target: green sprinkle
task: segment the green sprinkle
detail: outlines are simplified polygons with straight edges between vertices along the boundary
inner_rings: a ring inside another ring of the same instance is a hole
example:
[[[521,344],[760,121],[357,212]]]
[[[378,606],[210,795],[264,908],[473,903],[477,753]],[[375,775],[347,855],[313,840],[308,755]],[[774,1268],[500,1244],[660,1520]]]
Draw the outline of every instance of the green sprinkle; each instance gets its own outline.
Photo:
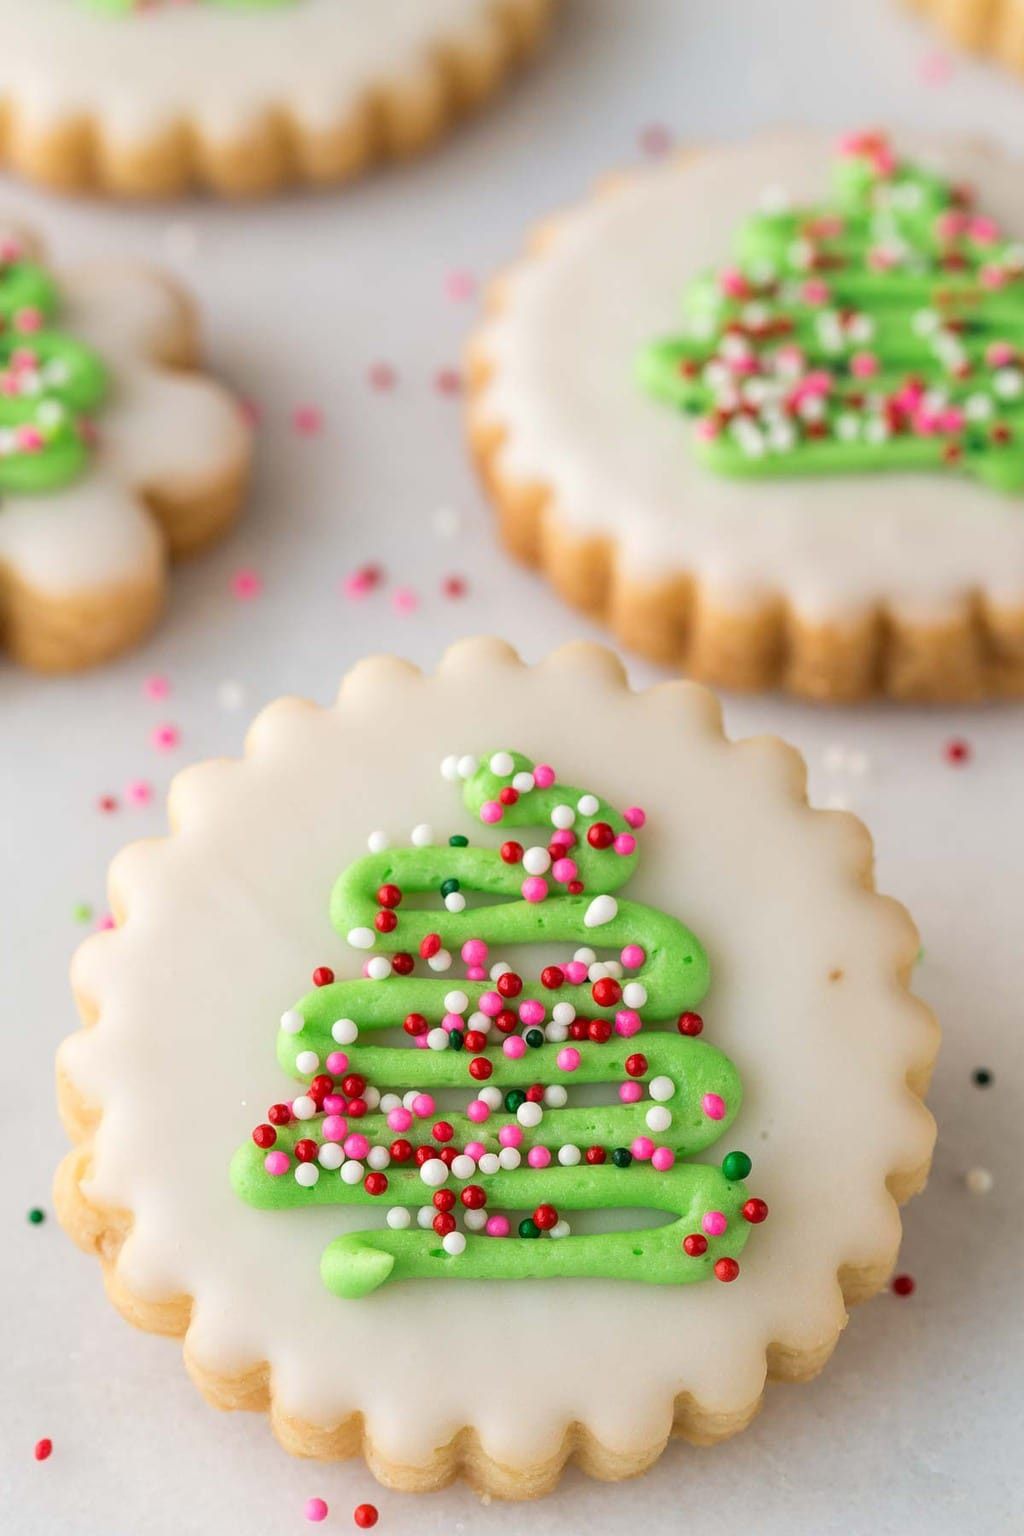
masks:
[[[462,1030],[453,1029],[448,1036],[448,1044],[450,1049],[458,1051],[462,1050],[464,1046],[464,1036]]]
[[[456,893],[460,890],[460,884],[458,880],[450,877],[441,883],[440,892],[443,897]]]
[[[33,1207],[28,1212],[28,1221],[33,1225],[40,1225],[45,1221],[46,1217],[45,1211],[41,1208],[37,1207]]]
[[[528,1046],[535,1048],[540,1047],[544,1042],[544,1034],[540,1029],[532,1028],[526,1032],[524,1038]]]
[[[526,1102],[526,1096],[525,1092],[519,1089],[511,1089],[505,1096],[505,1106],[508,1112],[515,1114],[522,1104]]]
[[[459,834],[454,834],[449,837],[449,846],[454,847],[464,847],[468,846],[469,840],[465,835]]]
[[[628,1149],[620,1147],[614,1149],[612,1153],[612,1160],[615,1165],[621,1168],[628,1167],[632,1161],[632,1154]]]
[[[83,925],[89,922],[93,916],[93,908],[87,903],[82,902],[75,905],[72,910],[72,915],[73,921],[77,924]]]
[[[745,1179],[750,1173],[752,1166],[752,1160],[747,1154],[741,1151],[732,1151],[725,1156],[722,1163],[722,1171],[726,1179],[731,1182]]]
[[[530,1239],[535,1239],[540,1237],[540,1229],[532,1218],[528,1217],[519,1222],[518,1230],[520,1237]]]

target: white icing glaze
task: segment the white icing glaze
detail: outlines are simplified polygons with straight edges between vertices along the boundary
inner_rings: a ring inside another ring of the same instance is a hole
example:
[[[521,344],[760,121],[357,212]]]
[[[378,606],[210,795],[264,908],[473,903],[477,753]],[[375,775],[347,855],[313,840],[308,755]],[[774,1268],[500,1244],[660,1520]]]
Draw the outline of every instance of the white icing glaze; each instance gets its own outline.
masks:
[[[139,267],[112,262],[59,273],[63,302],[59,326],[88,344],[104,359],[110,374],[110,397],[96,416],[100,444],[83,475],[65,487],[46,494],[4,496],[0,508],[0,565],[38,592],[57,597],[77,595],[127,582],[141,582],[157,573],[164,560],[162,537],[142,498],[149,488],[173,488],[182,497],[216,482],[245,451],[246,429],[236,403],[220,386],[198,374],[174,372],[160,365],[181,328],[181,304],[158,276]]]
[[[0,95],[14,100],[28,127],[42,130],[81,114],[95,115],[112,141],[136,145],[185,118],[195,122],[208,139],[226,142],[276,107],[284,106],[308,129],[329,129],[347,122],[372,87],[404,85],[414,92],[432,70],[432,52],[453,34],[471,45],[478,32],[485,42],[495,14],[495,0],[305,0],[294,6],[247,12],[218,7],[167,4],[143,16],[119,18],[94,12],[77,0],[0,0],[0,32],[6,40],[0,61]]]
[[[728,259],[736,229],[769,186],[783,186],[795,200],[819,200],[827,193],[832,141],[781,135],[698,153],[636,176],[556,221],[551,244],[508,274],[504,307],[482,336],[495,373],[482,401],[483,414],[508,430],[498,466],[510,478],[553,486],[561,519],[576,535],[610,535],[628,575],[643,581],[692,572],[717,606],[740,611],[765,598],[783,595],[806,621],[856,615],[883,602],[912,623],[949,617],[979,590],[997,607],[1024,607],[1024,498],[1004,498],[968,478],[951,475],[859,475],[736,482],[701,469],[691,453],[687,419],[648,397],[635,380],[635,358],[642,343],[677,330],[683,291],[692,274]],[[981,205],[1011,231],[1024,235],[1020,164],[976,149],[928,150],[934,161],[977,188]]]
[[[408,1465],[424,1461],[463,1424],[478,1425],[486,1450],[520,1466],[548,1452],[567,1421],[585,1421],[609,1448],[638,1451],[669,1431],[674,1395],[687,1389],[711,1410],[740,1410],[759,1394],[770,1340],[808,1346],[833,1338],[845,1321],[836,1268],[890,1255],[900,1224],[883,1182],[890,1169],[919,1167],[931,1149],[932,1120],[904,1086],[907,1068],[932,1055],[932,1024],[892,978],[909,930],[855,879],[865,834],[851,817],[811,814],[799,802],[799,760],[774,739],[725,744],[711,694],[680,681],[632,695],[608,652],[576,645],[527,670],[497,641],[456,646],[432,680],[389,658],[366,661],[349,676],[334,710],[281,701],[258,718],[245,763],[208,763],[178,778],[172,796],[175,837],[125,850],[113,871],[124,927],[88,942],[76,962],[76,988],[99,1003],[99,1024],[65,1043],[60,1061],[82,1094],[103,1109],[87,1197],[135,1212],[135,1226],[117,1262],[121,1281],[142,1297],[195,1296],[187,1349],[199,1367],[231,1373],[268,1359],[280,1410],[326,1426],[360,1409],[380,1454]],[[234,1197],[227,1178],[231,1153],[287,1086],[274,1062],[277,1019],[307,988],[315,964],[356,975],[361,957],[332,932],[327,903],[334,879],[378,827],[403,845],[414,823],[473,832],[455,788],[437,771],[445,754],[512,746],[552,763],[567,780],[648,810],[640,867],[629,894],[679,915],[708,947],[713,971],[705,1037],[731,1055],[745,1083],[745,1105],[726,1142],[754,1156],[749,1188],[769,1201],[772,1219],[750,1236],[737,1284],[660,1288],[599,1282],[391,1284],[358,1303],[336,1300],[320,1283],[319,1259],[330,1238],[368,1219],[365,1207],[259,1214]]]

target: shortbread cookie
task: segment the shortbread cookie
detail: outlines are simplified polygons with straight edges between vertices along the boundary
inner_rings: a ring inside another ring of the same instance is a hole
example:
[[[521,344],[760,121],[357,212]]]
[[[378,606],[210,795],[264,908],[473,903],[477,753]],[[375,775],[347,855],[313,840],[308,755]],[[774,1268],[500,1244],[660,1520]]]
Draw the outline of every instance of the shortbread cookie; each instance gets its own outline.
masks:
[[[879,690],[901,698],[963,699],[1024,692],[1024,371],[1024,207],[1017,164],[974,149],[923,149],[904,160],[880,134],[853,135],[833,150],[820,140],[787,134],[692,154],[617,181],[586,205],[544,226],[527,258],[496,284],[492,314],[471,350],[471,437],[510,548],[545,569],[561,593],[607,619],[625,644],[712,681],[747,689],[780,685],[814,698],[851,699]]]
[[[969,49],[990,55],[1020,72],[1024,72],[1024,0],[905,0],[911,7],[923,13],[936,22],[951,40]]]
[[[248,467],[249,437],[236,401],[198,372],[198,330],[191,302],[161,275],[131,264],[100,262],[55,273],[47,267],[37,242],[22,231],[0,236],[0,638],[16,659],[42,671],[76,669],[104,659],[133,644],[155,620],[162,601],[168,557],[196,551],[221,535],[237,515]]]
[[[374,161],[415,152],[433,140],[463,112],[480,104],[540,42],[555,0],[187,0],[0,0],[0,26],[6,41],[0,63],[0,97],[5,111],[4,156],[16,171],[59,190],[100,190],[120,196],[178,195],[195,184],[229,196],[263,194],[291,183],[326,184],[348,180]]]
[[[111,872],[116,927],[80,949],[72,980],[85,1027],[62,1046],[58,1074],[62,1114],[76,1145],[57,1175],[57,1210],[75,1241],[101,1258],[110,1297],[133,1323],[183,1338],[188,1370],[214,1406],[268,1410],[278,1439],[297,1455],[364,1456],[380,1479],[402,1489],[434,1489],[458,1474],[495,1495],[526,1498],[549,1490],[570,1458],[601,1478],[626,1477],[653,1463],[674,1433],[705,1443],[743,1429],[758,1408],[766,1378],[807,1379],[825,1363],[846,1320],[846,1307],[885,1286],[901,1237],[897,1205],[925,1182],[934,1126],[921,1101],[938,1043],[933,1018],[906,988],[918,941],[903,909],[872,891],[870,838],[853,817],[807,809],[801,758],[774,738],[728,744],[711,694],[679,681],[634,694],[610,652],[574,645],[529,668],[499,641],[459,644],[430,679],[394,658],[369,659],[349,674],[333,709],[282,700],[258,717],[243,762],[208,764],[181,774],[171,792],[172,837],[126,849]]]

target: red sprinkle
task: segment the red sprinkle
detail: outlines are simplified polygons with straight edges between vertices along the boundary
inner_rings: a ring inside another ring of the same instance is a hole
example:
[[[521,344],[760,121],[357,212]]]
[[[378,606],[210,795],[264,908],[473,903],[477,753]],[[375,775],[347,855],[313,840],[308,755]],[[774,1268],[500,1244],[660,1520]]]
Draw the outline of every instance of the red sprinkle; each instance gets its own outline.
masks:
[[[714,1268],[715,1277],[722,1282],[729,1283],[736,1279],[740,1271],[740,1266],[736,1260],[728,1257],[723,1257],[716,1261]]]
[[[750,1197],[742,1207],[742,1214],[747,1223],[758,1224],[765,1222],[769,1213],[768,1206],[764,1200],[756,1197]]]
[[[48,1438],[43,1438],[38,1441],[34,1448],[34,1456],[37,1461],[46,1461],[50,1456],[53,1449],[52,1441]]]
[[[322,987],[333,983],[335,979],[335,974],[331,968],[322,966],[316,968],[313,973],[312,978],[313,982],[316,987]]]
[[[362,1529],[370,1529],[378,1523],[379,1513],[375,1506],[367,1502],[356,1507],[353,1513],[353,1519],[356,1526]]]
[[[457,576],[449,576],[443,580],[441,589],[444,596],[450,599],[459,599],[466,595],[467,589],[467,584],[464,578]]]
[[[944,748],[944,758],[951,766],[962,766],[970,760],[971,754],[971,748],[966,739],[959,737],[949,739]]]
[[[702,1234],[696,1233],[685,1237],[682,1244],[684,1252],[691,1257],[703,1255],[707,1249],[707,1239]]]
[[[625,1065],[625,1069],[629,1076],[636,1078],[644,1075],[648,1068],[648,1063],[646,1057],[641,1053],[636,1053],[629,1056],[626,1060]]]
[[[502,846],[500,850],[500,855],[503,861],[511,864],[521,862],[524,852],[522,845],[515,841],[507,841]]]
[[[891,1283],[891,1291],[898,1296],[903,1297],[911,1295],[916,1290],[916,1283],[910,1274],[902,1274],[894,1277]]]
[[[678,1032],[686,1036],[695,1037],[702,1032],[704,1025],[701,1015],[695,1012],[684,1012],[679,1017],[677,1023]]]
[[[428,960],[437,954],[442,948],[442,943],[440,935],[436,933],[432,933],[425,936],[418,947],[421,958]]]

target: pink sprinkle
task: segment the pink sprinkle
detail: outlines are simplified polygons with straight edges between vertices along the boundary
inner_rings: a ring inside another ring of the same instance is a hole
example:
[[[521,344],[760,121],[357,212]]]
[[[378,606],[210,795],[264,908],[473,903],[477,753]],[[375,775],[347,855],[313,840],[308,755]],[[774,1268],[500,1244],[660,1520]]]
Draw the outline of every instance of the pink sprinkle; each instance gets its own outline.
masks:
[[[476,281],[471,273],[463,269],[456,269],[447,274],[444,284],[447,297],[454,302],[464,302],[474,297],[476,290]]]
[[[525,1055],[527,1047],[522,1037],[513,1035],[506,1038],[503,1043],[503,1052],[510,1060],[519,1060]]]
[[[359,1133],[353,1133],[346,1136],[343,1146],[347,1157],[358,1160],[364,1159],[370,1149],[370,1143],[367,1137]]]
[[[254,400],[250,398],[243,398],[238,401],[238,412],[244,422],[250,429],[254,429],[262,422],[262,407]]]
[[[172,689],[169,680],[166,676],[154,674],[145,679],[143,689],[145,696],[153,700],[159,700],[167,697]]]
[[[650,159],[661,159],[671,151],[673,144],[672,136],[668,128],[661,124],[651,124],[643,129],[640,136],[640,145],[642,153]]]
[[[637,1034],[642,1027],[642,1021],[639,1014],[634,1010],[621,1010],[616,1014],[615,1023],[616,1033],[625,1038],[631,1038]]]
[[[538,1146],[534,1146],[529,1151],[527,1157],[527,1161],[530,1167],[537,1168],[546,1168],[551,1162],[551,1152],[546,1147]]]
[[[467,584],[464,577],[453,575],[444,578],[441,584],[442,595],[450,599],[458,599],[466,595],[467,589]]]
[[[618,835],[614,838],[613,846],[616,853],[622,856],[628,856],[633,854],[636,849],[636,839],[630,834],[623,833]]]
[[[801,285],[801,297],[808,305],[819,306],[829,303],[831,298],[831,290],[828,284],[820,279],[810,279]]]
[[[323,1109],[326,1115],[339,1115],[343,1114],[346,1108],[346,1101],[343,1096],[336,1094],[327,1094],[323,1100]]]
[[[481,1157],[485,1154],[486,1148],[483,1143],[476,1141],[471,1141],[466,1144],[465,1150],[466,1154],[478,1162]]]
[[[639,830],[645,825],[646,819],[646,813],[640,807],[635,806],[627,808],[623,814],[626,822],[633,830]]]
[[[922,57],[919,69],[921,79],[924,84],[932,86],[941,86],[949,82],[953,72],[953,66],[949,55],[938,51],[930,51]]]
[[[487,974],[486,969],[482,966],[469,966],[467,969],[467,979],[474,981],[482,981],[486,980]]]
[[[530,876],[522,883],[521,892],[523,897],[527,902],[536,903],[544,901],[548,894],[548,885],[546,880],[539,876]]]
[[[557,859],[552,866],[552,877],[559,883],[566,884],[576,878],[578,873],[578,867],[575,861],[571,859]]]
[[[485,1230],[488,1236],[499,1238],[508,1237],[511,1229],[509,1219],[503,1216],[493,1216],[488,1219]]]
[[[542,789],[550,788],[555,783],[555,773],[553,769],[550,765],[538,765],[534,770],[534,777],[536,786]]]
[[[321,1498],[315,1497],[307,1500],[304,1511],[306,1519],[311,1522],[318,1523],[326,1519],[329,1511],[327,1503]]]
[[[435,1105],[433,1097],[425,1093],[419,1093],[412,1103],[412,1111],[419,1118],[425,1118],[434,1113]]]
[[[478,1006],[480,1011],[489,1017],[496,1017],[498,1013],[502,1011],[504,1004],[502,997],[496,992],[490,991],[481,995]]]
[[[450,1013],[443,1015],[441,1023],[442,1028],[448,1032],[458,1029],[462,1029],[465,1022],[461,1015]]]
[[[705,1115],[714,1120],[719,1120],[724,1118],[726,1111],[726,1105],[724,1100],[719,1094],[707,1093],[702,1097],[702,1107]]]
[[[104,914],[97,920],[97,931],[108,931],[113,930],[116,926],[113,916],[109,914]]]
[[[646,960],[645,950],[641,946],[634,944],[629,944],[622,949],[620,959],[625,968],[633,970],[640,968]]]
[[[969,224],[969,234],[973,241],[979,244],[993,244],[1000,238],[1000,230],[998,225],[993,219],[983,216],[973,216]]]
[[[342,1115],[332,1114],[325,1117],[322,1123],[322,1134],[324,1139],[333,1142],[344,1142],[347,1132],[347,1121]]]
[[[702,1219],[702,1228],[708,1235],[718,1237],[723,1235],[727,1229],[728,1225],[727,1219],[723,1213],[718,1211],[708,1211]]]
[[[462,381],[459,372],[453,368],[442,368],[435,373],[434,380],[434,388],[440,394],[448,396],[458,395],[461,391]]]
[[[490,1112],[489,1106],[483,1101],[478,1099],[470,1102],[466,1112],[469,1119],[476,1124],[482,1124],[489,1118]]]
[[[1008,279],[1008,275],[1005,269],[995,265],[989,265],[982,268],[979,275],[982,286],[993,291],[1003,289]]]
[[[853,355],[850,360],[850,370],[852,375],[859,378],[866,378],[875,376],[879,370],[879,360],[876,354],[868,353],[859,353]]]
[[[172,724],[163,724],[153,730],[150,738],[153,745],[158,751],[169,751],[175,749],[180,744],[180,730]]]
[[[498,801],[487,801],[481,807],[479,815],[482,822],[490,825],[498,823],[503,819],[504,809]]]
[[[655,1149],[653,1141],[649,1137],[641,1136],[634,1139],[631,1145],[631,1150],[634,1157],[641,1161],[651,1160]]]
[[[412,1112],[403,1106],[390,1109],[387,1115],[387,1124],[392,1131],[400,1133],[409,1129],[413,1122]]]
[[[279,1176],[286,1172],[290,1165],[290,1159],[284,1151],[276,1150],[268,1153],[264,1160],[264,1166],[268,1174]]]
[[[517,1125],[509,1125],[501,1128],[499,1132],[499,1141],[502,1146],[515,1148],[522,1144],[523,1136],[522,1128]]]
[[[461,957],[465,963],[473,965],[481,965],[486,961],[488,953],[488,947],[485,941],[478,939],[470,939],[465,942],[461,949]]]
[[[44,322],[44,316],[38,308],[32,307],[24,307],[15,313],[14,320],[15,330],[22,334],[29,334],[34,333],[42,329]]]
[[[666,1171],[674,1165],[676,1159],[674,1151],[667,1147],[658,1147],[654,1152],[651,1159],[653,1167],[658,1171]]]
[[[1004,339],[990,343],[985,353],[985,359],[987,366],[994,368],[1007,366],[1015,361],[1016,353],[1012,344]]]
[[[406,614],[414,612],[419,605],[419,596],[415,589],[403,586],[396,588],[392,596],[392,607],[397,613]]]
[[[259,597],[263,591],[263,580],[255,570],[248,568],[241,568],[232,575],[230,583],[232,594],[241,601],[247,601]]]
[[[149,804],[153,797],[153,787],[148,781],[134,780],[127,785],[125,792],[125,797],[128,802],[139,807]]]
[[[566,1047],[558,1052],[556,1058],[556,1064],[561,1071],[570,1072],[577,1070],[581,1062],[580,1052],[575,1047]]]
[[[352,599],[359,599],[381,584],[384,573],[379,566],[370,564],[360,567],[345,578],[342,584],[342,591],[344,595]]]
[[[549,842],[549,846],[556,846],[568,849],[574,846],[577,840],[576,835],[572,830],[567,829],[556,829],[551,835]]]
[[[520,1019],[525,1026],[537,1025],[543,1022],[545,1017],[545,1008],[539,1001],[528,999],[521,1003],[518,1010]]]
[[[42,433],[37,427],[28,424],[24,424],[15,428],[15,435],[19,448],[27,452],[37,452],[42,450],[45,445],[45,440]]]
[[[310,405],[298,406],[293,412],[292,419],[293,430],[300,436],[307,437],[316,435],[322,430],[324,423],[322,412],[317,407]]]
[[[336,1075],[343,1073],[348,1068],[348,1058],[346,1053],[339,1051],[332,1051],[326,1058],[326,1065],[327,1069],[331,1074]]]
[[[725,295],[732,298],[743,299],[749,297],[750,291],[747,281],[739,269],[726,268],[719,275],[719,286]]]
[[[627,1104],[638,1102],[643,1096],[642,1085],[634,1081],[626,1081],[621,1084],[618,1090],[620,1101]]]
[[[378,362],[370,367],[367,377],[371,388],[379,392],[389,391],[394,388],[397,382],[397,373],[388,363]]]
[[[562,967],[566,980],[572,985],[582,985],[588,978],[588,968],[583,962],[574,960],[569,962]]]

